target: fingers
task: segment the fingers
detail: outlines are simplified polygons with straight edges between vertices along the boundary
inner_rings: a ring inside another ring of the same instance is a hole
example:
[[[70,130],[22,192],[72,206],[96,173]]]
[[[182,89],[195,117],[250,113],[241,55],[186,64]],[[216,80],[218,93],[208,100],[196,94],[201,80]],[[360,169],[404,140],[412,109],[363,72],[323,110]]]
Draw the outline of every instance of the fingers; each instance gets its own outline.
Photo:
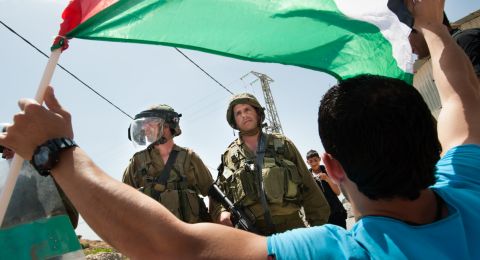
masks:
[[[50,111],[55,113],[61,116],[65,122],[66,126],[68,129],[68,135],[67,137],[73,138],[73,130],[71,124],[71,117],[70,113],[63,108],[59,102],[55,95],[54,90],[51,86],[48,86],[46,90],[44,100],[46,105]]]
[[[38,105],[40,105],[36,101],[32,99],[28,99],[24,98],[25,99],[21,99],[18,101],[18,105],[21,110],[21,111],[25,111],[25,109],[29,106],[33,104]]]
[[[47,107],[53,112],[63,115],[65,112],[65,111],[60,104],[55,96],[54,91],[54,89],[50,86],[48,86],[46,90],[44,100]]]

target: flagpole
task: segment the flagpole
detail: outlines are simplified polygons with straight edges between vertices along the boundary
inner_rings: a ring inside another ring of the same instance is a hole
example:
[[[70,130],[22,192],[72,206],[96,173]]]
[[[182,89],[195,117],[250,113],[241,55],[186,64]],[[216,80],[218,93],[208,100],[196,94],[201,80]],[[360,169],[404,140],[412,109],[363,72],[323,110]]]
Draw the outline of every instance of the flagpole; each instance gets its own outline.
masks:
[[[0,196],[0,227],[3,222],[6,212],[9,203],[22,165],[25,160],[16,153],[15,153],[4,187]],[[53,50],[51,54],[48,62],[45,68],[44,73],[41,80],[35,96],[35,100],[40,104],[42,104],[44,100],[44,95],[47,88],[50,83],[57,64],[63,48],[58,48]]]

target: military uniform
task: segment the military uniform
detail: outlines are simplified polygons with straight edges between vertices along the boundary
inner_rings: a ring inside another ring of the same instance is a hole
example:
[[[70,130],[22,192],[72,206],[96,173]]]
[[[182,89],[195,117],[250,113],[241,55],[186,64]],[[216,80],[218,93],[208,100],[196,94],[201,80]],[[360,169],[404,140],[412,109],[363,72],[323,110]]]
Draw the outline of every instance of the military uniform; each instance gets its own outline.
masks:
[[[268,230],[264,216],[265,211],[259,197],[257,180],[253,165],[256,160],[256,156],[240,138],[231,143],[223,156],[224,170],[217,182],[226,195],[237,205],[241,205],[254,218],[255,224],[262,234],[268,234],[272,232],[281,232],[291,229],[305,226],[299,214],[299,210],[303,205],[306,215],[306,219],[311,226],[321,225],[327,222],[330,212],[328,204],[309,172],[300,154],[292,142],[284,136],[279,134],[264,134],[266,138],[266,149],[264,157],[262,173],[265,192],[272,218],[273,231]],[[214,216],[218,218],[220,212],[216,212]],[[227,211],[224,207],[218,211]]]
[[[130,161],[129,165],[126,169],[123,176],[123,182],[143,192],[158,201],[180,219],[188,223],[194,223],[208,221],[211,219],[207,212],[203,199],[199,197],[199,194],[206,196],[209,188],[213,182],[212,176],[209,171],[198,156],[192,150],[174,145],[173,150],[179,152],[170,172],[166,185],[163,185],[153,180],[161,174],[165,166],[159,151],[152,146],[135,154]]]

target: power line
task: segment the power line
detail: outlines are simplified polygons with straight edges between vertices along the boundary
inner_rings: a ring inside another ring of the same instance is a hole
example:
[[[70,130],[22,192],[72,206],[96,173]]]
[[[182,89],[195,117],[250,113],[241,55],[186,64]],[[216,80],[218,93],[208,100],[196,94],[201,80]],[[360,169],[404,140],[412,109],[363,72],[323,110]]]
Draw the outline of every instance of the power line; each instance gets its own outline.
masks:
[[[209,77],[222,87],[224,89],[231,94],[233,95],[235,94],[231,91],[217,80],[202,68],[197,64],[181,51],[177,48],[175,46],[175,50],[179,52],[181,54],[192,63]]]
[[[97,91],[87,84],[74,74],[60,64],[58,62],[57,66],[59,67],[78,81],[93,92],[98,96],[114,107],[119,111],[128,117],[133,120],[133,117],[127,113],[122,109],[116,105]],[[185,54],[177,48],[174,49],[188,60],[213,80],[221,87],[232,95],[235,94],[231,91],[212,76],[200,66],[191,59]],[[10,27],[0,20],[0,23],[14,34],[20,38],[25,42],[47,58],[50,57],[29,41],[14,30]]]
[[[101,98],[107,102],[129,118],[133,120],[133,117],[131,116],[123,110],[109,100],[97,91],[91,87],[71,72],[60,64],[58,62],[57,66],[58,66],[63,70],[81,83]],[[3,26],[4,26],[9,30],[20,38],[47,58],[49,58],[49,56],[42,51],[33,44],[10,27],[1,21],[0,22]]]

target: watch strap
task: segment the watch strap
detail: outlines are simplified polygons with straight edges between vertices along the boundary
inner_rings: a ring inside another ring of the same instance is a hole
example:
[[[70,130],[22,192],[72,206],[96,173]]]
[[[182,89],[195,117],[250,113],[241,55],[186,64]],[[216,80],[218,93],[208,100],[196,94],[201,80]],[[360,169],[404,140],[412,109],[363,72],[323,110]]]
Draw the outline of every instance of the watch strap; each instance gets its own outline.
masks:
[[[37,147],[32,158],[31,163],[41,176],[46,176],[50,175],[50,172],[59,161],[59,155],[62,150],[67,149],[73,147],[78,147],[78,146],[73,139],[65,137],[57,138],[48,140],[43,144]],[[37,158],[41,156],[47,156],[45,163],[40,163]]]

